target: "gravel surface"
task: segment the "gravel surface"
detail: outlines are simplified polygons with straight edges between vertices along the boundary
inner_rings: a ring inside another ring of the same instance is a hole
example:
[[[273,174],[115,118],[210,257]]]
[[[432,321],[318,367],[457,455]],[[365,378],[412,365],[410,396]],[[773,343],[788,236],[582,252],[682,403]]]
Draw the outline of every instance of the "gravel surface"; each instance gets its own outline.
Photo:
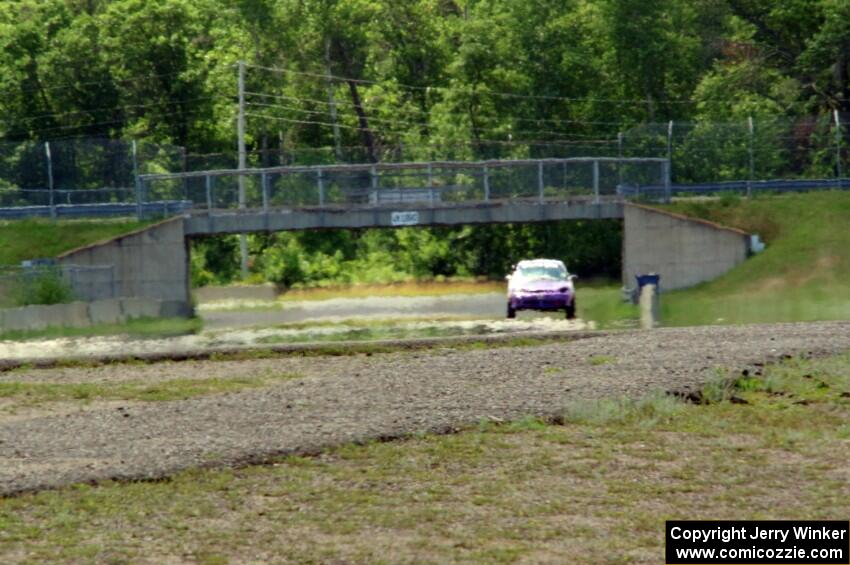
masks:
[[[260,462],[285,453],[310,453],[344,442],[396,437],[415,432],[449,430],[487,418],[507,420],[528,415],[555,415],[570,400],[611,396],[640,396],[652,391],[694,388],[711,378],[718,367],[738,369],[784,355],[837,353],[850,349],[850,322],[661,329],[648,332],[624,332],[538,346],[471,350],[442,349],[378,355],[324,358],[285,358],[241,361],[211,361],[36,370],[2,375],[4,381],[80,382],[177,378],[182,377],[263,375],[270,371],[296,373],[304,376],[265,388],[180,401],[91,405],[84,411],[9,417],[0,415],[0,494],[113,478],[128,479],[163,477],[185,468]]]
[[[419,321],[406,320],[402,317],[366,326],[340,320],[334,323],[299,327],[265,327],[210,331],[206,330],[198,334],[158,338],[135,339],[122,335],[0,341],[0,368],[4,365],[67,359],[94,360],[108,357],[195,354],[248,347],[253,348],[286,343],[299,344],[323,341],[329,343],[340,341],[358,331],[373,331],[399,335],[428,335],[430,329],[432,333],[448,335],[492,335],[525,334],[536,332],[567,332],[594,329],[596,324],[579,319],[569,320],[547,316],[536,316],[530,312],[517,319],[481,319],[477,320],[435,319]],[[360,338],[364,343],[370,340]]]
[[[204,319],[205,328],[215,329],[329,320],[335,321],[350,318],[396,318],[430,316],[492,317],[500,318],[504,316],[506,301],[505,293],[482,293],[478,294],[453,294],[434,296],[376,296],[356,298],[337,298],[314,301],[296,301],[272,303],[236,301],[201,304],[198,308],[199,315]],[[242,306],[265,306],[269,308],[245,311]]]

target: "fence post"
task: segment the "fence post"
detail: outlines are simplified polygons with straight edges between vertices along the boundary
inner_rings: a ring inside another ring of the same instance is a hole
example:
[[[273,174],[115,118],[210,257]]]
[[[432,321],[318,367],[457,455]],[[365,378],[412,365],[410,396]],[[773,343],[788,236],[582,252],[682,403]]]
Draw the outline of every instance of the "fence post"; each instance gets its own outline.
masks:
[[[662,178],[664,186],[665,192],[665,201],[670,203],[672,190],[671,183],[671,165],[669,160],[662,161]]]
[[[55,203],[54,188],[54,182],[52,166],[52,159],[49,141],[44,143],[47,166],[48,183],[49,193],[49,202],[51,218],[55,220],[57,216]]]
[[[427,166],[427,185],[429,192],[430,205],[433,207],[435,203],[435,196],[433,188],[433,172],[432,163],[429,162]]]
[[[322,206],[324,205],[324,187],[323,170],[318,168],[317,175],[318,191],[319,205]]]
[[[668,125],[667,140],[667,157],[665,191],[665,200],[669,203],[671,199],[671,190],[670,181],[672,177],[672,140],[674,124],[674,120],[670,120]]]
[[[593,161],[593,181],[594,201],[595,205],[600,203],[599,180],[599,161],[595,159]]]
[[[373,164],[370,169],[371,183],[371,188],[373,196],[375,200],[375,204],[380,203],[380,199],[378,193],[378,180],[376,167]]]
[[[842,140],[841,125],[839,112],[836,108],[834,111],[834,116],[836,131],[836,169],[838,180],[838,189],[842,191],[843,185],[842,178],[843,174],[841,160],[841,144]]]
[[[180,147],[181,157],[181,166],[182,172],[187,172],[188,166],[187,151],[185,147]],[[189,183],[189,178],[183,178],[183,191],[185,200],[191,200],[190,196]]]
[[[489,171],[487,165],[483,165],[483,173],[484,195],[484,200],[489,202],[490,196]]]
[[[264,212],[268,213],[269,202],[268,179],[267,173],[263,172],[261,175],[261,184],[263,204],[263,208]]]
[[[142,203],[142,182],[140,178],[138,166],[137,147],[136,140],[132,140],[131,145],[134,181],[136,205],[137,219],[141,221],[143,216]]]
[[[208,212],[212,211],[213,207],[213,184],[214,178],[209,175],[205,175],[206,196],[207,208]]]
[[[747,184],[747,198],[752,198],[752,182],[754,179],[754,125],[752,116],[748,116],[749,142],[749,174]]]
[[[538,200],[541,205],[544,201],[544,168],[543,161],[538,161]]]
[[[618,161],[617,165],[618,177],[618,185],[621,186],[623,185],[623,173],[622,169],[623,149],[623,133],[618,131]]]

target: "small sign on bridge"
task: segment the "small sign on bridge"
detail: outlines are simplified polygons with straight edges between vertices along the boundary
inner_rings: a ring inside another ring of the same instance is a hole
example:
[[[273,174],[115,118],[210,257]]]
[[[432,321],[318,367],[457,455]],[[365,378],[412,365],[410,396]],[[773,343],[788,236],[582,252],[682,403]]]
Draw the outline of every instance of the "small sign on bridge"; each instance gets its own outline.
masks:
[[[391,226],[402,226],[419,225],[419,211],[400,211],[391,213]]]

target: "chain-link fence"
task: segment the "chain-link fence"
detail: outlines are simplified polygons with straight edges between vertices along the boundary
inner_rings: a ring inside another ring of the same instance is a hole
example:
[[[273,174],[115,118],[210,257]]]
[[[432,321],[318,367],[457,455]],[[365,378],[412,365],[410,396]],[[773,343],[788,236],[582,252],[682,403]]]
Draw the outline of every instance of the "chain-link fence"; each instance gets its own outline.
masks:
[[[185,170],[185,151],[179,147],[141,141],[86,138],[75,138],[42,142],[0,143],[0,217],[118,215],[135,214],[137,201],[135,180],[138,174]]]
[[[70,302],[75,300],[86,301],[118,297],[114,265],[81,266],[77,265],[57,265],[52,262],[31,266],[12,267],[8,266],[0,267],[0,308],[36,304],[49,304]]]
[[[670,178],[673,194],[705,193],[727,191],[841,189],[850,186],[847,178],[850,117],[834,113],[817,116],[789,117],[758,117],[732,122],[674,122],[644,124],[618,133],[606,125],[604,130],[563,131],[577,139],[551,141],[485,140],[470,142],[436,142],[395,146],[295,148],[286,146],[282,132],[275,141],[263,139],[247,154],[249,168],[310,167],[368,163],[374,156],[379,164],[400,163],[510,161],[537,159],[565,159],[595,157],[668,159],[671,163]],[[70,139],[45,142],[0,143],[0,217],[51,216],[144,215],[180,213],[195,204],[214,209],[230,207],[235,198],[235,176],[213,178],[210,182],[198,177],[154,185],[137,184],[137,175],[237,169],[237,152],[191,154],[181,147],[140,141],[96,139]],[[316,201],[318,192],[310,188],[310,199],[297,175],[270,175],[262,182],[259,173],[249,183],[248,193],[256,196],[260,205],[265,181],[273,204]],[[602,177],[613,175],[617,182],[605,184],[621,188],[623,195],[650,196],[670,190],[659,175],[630,170],[625,164],[612,172],[603,166]],[[328,198],[334,197],[334,187],[344,185],[368,193],[373,179],[361,172],[346,180],[340,172],[327,179]],[[433,181],[446,187],[458,187],[467,192],[474,183],[483,194],[482,174],[436,175]],[[585,175],[583,181],[562,179],[561,186],[591,187],[590,171],[567,169],[566,176]],[[503,188],[513,182],[497,178],[501,172],[495,170],[494,194],[511,194],[514,189]],[[555,170],[547,165],[544,184],[554,186]],[[513,168],[500,176],[514,178],[524,175]],[[513,185],[535,186],[534,180]],[[401,182],[401,172],[392,183]],[[446,188],[444,198],[451,198]]]
[[[648,124],[625,131],[618,140],[618,154],[625,156],[668,156],[672,164],[672,180],[674,184],[713,183],[725,181],[748,181],[787,179],[837,179],[846,176],[850,135],[847,127],[850,118],[835,113],[799,118],[775,117],[753,118],[736,122],[670,122],[663,124]]]
[[[662,158],[636,158],[582,157],[562,159],[528,159],[473,161],[456,161],[271,167],[262,169],[201,171],[184,173],[139,176],[142,192],[148,197],[163,201],[183,196],[191,201],[194,209],[218,210],[241,207],[266,210],[274,207],[349,206],[412,203],[426,204],[471,202],[516,199],[535,199],[542,202],[548,199],[616,199],[628,194],[632,187],[654,185],[669,186],[667,160]]]

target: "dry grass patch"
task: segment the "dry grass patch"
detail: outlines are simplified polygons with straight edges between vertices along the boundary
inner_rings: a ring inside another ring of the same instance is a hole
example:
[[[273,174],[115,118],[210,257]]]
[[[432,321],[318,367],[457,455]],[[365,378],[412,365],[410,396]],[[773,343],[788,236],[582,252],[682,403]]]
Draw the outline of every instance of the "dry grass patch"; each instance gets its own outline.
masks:
[[[316,457],[290,457],[267,466],[221,471],[190,471],[168,481],[79,487],[6,499],[0,508],[0,555],[38,562],[120,561],[151,562],[190,560],[205,563],[281,561],[286,562],[635,562],[658,563],[662,554],[664,519],[827,519],[850,515],[850,488],[844,472],[850,451],[850,400],[842,395],[850,389],[850,355],[819,361],[793,361],[741,378],[727,388],[750,404],[732,404],[720,395],[708,405],[683,405],[661,395],[636,402],[620,400],[571,406],[564,417],[565,425],[548,425],[532,418],[498,426],[488,422],[456,435],[411,437],[407,441],[343,446]]]

